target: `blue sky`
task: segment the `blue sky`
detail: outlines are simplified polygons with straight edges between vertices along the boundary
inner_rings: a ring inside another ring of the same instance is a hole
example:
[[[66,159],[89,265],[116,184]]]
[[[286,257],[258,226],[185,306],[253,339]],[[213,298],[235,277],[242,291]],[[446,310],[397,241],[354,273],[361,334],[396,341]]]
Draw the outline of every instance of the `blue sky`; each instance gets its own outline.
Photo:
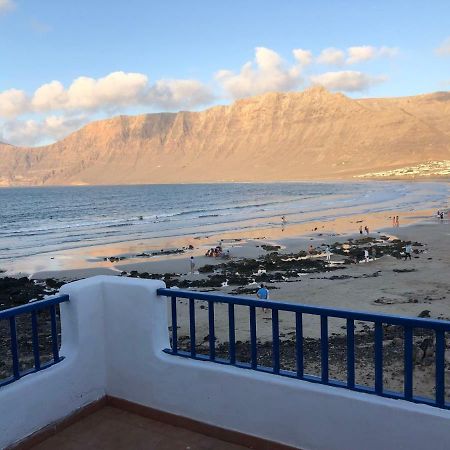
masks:
[[[74,2],[50,0],[0,0],[0,140],[16,144],[34,145],[59,139],[88,121],[122,113],[135,113],[185,109],[199,110],[218,103],[228,103],[238,98],[274,90],[302,90],[312,84],[318,84],[354,97],[411,95],[450,89],[450,1],[391,0],[387,1],[229,1],[225,2],[197,0],[156,2],[139,0],[117,1],[95,0]]]

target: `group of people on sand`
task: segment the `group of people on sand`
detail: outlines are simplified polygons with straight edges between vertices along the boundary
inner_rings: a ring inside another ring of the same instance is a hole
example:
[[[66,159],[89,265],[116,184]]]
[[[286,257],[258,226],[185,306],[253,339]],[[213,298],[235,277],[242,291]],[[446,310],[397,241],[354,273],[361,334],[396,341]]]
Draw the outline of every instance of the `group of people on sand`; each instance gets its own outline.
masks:
[[[215,247],[209,249],[205,254],[205,256],[210,257],[219,257],[227,259],[231,258],[230,257],[230,251],[228,250],[225,252],[223,249],[222,244],[220,244]]]
[[[366,226],[364,228],[364,233],[367,233],[365,234],[369,235],[369,228],[370,227]],[[359,228],[359,234],[363,235],[361,234],[363,234],[363,229],[362,224]]]
[[[398,215],[396,216],[392,216],[392,226],[395,227],[399,227],[399,217]]]
[[[222,256],[223,252],[223,250],[221,246],[219,245],[214,248],[210,248],[205,254],[205,256],[210,257],[218,257]]]

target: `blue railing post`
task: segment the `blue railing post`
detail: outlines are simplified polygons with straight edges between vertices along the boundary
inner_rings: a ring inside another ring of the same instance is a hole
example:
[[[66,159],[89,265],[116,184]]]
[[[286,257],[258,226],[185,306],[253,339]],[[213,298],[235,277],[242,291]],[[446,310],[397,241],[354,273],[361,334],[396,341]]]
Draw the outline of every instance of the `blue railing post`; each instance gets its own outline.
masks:
[[[296,311],[295,315],[296,323],[296,332],[295,330],[296,337],[296,360],[297,378],[303,378],[304,374],[304,366],[303,343],[303,328],[302,313]]]
[[[354,319],[347,319],[346,323],[347,341],[347,387],[352,390],[355,386],[355,352],[354,329]]]
[[[379,395],[381,395],[383,391],[383,330],[381,322],[377,321],[375,324],[375,347],[374,351],[375,369],[375,392]]]
[[[258,368],[257,367],[257,341],[256,318],[256,313],[255,306],[250,306],[250,326],[251,360],[251,367],[254,369]]]
[[[214,306],[214,302],[210,301],[208,301],[208,310],[209,332],[209,355],[211,360],[214,361],[215,359],[215,327]]]
[[[32,311],[31,313],[32,325],[32,340],[34,359],[34,366],[36,370],[40,370],[40,358],[39,343],[38,332],[37,315],[36,311]]]
[[[279,374],[280,368],[280,349],[279,347],[280,343],[279,334],[279,315],[277,309],[272,309],[272,353],[273,371],[275,374]]]
[[[236,363],[235,342],[235,317],[234,304],[230,303],[228,306],[229,328],[229,352],[230,364],[234,365]]]
[[[322,383],[328,383],[329,379],[329,356],[328,333],[328,316],[322,314],[320,318],[321,336],[321,379]]]
[[[413,361],[413,329],[407,325],[404,329],[404,398],[407,400],[412,400],[413,394],[413,368],[414,370]]]
[[[55,363],[60,361],[59,360],[59,347],[58,343],[57,326],[56,313],[56,309],[54,305],[50,306],[51,324],[52,346],[53,359]]]
[[[196,338],[195,317],[195,301],[192,297],[189,300],[189,310],[190,332],[190,352],[192,357],[196,357]]]
[[[12,361],[12,365],[13,375],[14,379],[19,379],[20,377],[19,361],[18,348],[17,337],[16,322],[15,317],[10,317],[9,321],[10,323],[10,344]]]
[[[443,407],[445,403],[445,334],[443,330],[437,330],[436,333],[435,361],[436,389],[436,406]]]
[[[172,298],[171,296],[171,315],[172,321],[171,319],[172,327],[172,352],[177,355],[178,349],[178,341],[177,308],[177,299],[174,295]]]

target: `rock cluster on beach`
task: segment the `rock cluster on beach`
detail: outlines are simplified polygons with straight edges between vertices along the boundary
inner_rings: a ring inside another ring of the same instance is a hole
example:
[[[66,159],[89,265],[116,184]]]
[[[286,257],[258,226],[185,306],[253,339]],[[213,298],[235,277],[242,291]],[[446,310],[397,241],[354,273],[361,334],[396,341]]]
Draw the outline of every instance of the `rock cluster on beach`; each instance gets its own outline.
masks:
[[[27,277],[16,278],[10,277],[0,277],[0,310],[22,305],[30,301],[43,299],[45,296],[55,294],[64,283],[64,282],[53,279],[48,279],[41,281],[32,280]]]

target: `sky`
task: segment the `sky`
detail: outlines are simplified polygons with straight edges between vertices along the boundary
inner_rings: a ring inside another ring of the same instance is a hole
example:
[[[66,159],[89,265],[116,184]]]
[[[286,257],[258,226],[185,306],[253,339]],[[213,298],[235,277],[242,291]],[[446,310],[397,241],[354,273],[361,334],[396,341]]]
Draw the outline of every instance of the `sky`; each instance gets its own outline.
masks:
[[[219,104],[228,104],[237,99],[272,91],[301,91],[315,84],[352,97],[376,97],[403,96],[450,90],[450,0],[444,0],[370,0],[295,0],[226,0],[158,0],[76,0],[0,0],[0,141],[18,145],[36,146],[59,140],[90,121],[118,115],[165,111],[200,110]]]

